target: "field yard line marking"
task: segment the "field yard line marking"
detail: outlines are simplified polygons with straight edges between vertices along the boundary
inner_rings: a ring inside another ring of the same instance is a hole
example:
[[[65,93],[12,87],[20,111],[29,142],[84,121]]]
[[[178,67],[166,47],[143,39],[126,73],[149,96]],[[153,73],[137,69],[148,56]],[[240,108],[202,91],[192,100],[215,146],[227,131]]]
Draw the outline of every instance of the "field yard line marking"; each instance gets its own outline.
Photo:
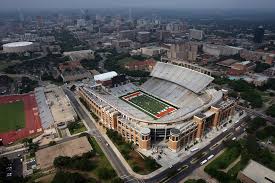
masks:
[[[159,110],[156,115],[154,113],[153,115],[150,111],[143,108],[141,107],[143,106],[139,106],[131,101],[131,99],[141,96],[144,96],[142,95],[149,97],[151,100],[156,101],[162,104],[163,105],[165,106],[163,107],[173,108],[174,110],[174,111],[172,111],[169,113],[174,112],[176,110],[178,110],[176,108],[169,104],[164,102],[157,98],[153,97],[146,93],[142,91],[138,91],[140,92],[140,95],[136,96],[135,96],[132,98],[128,100],[124,99],[128,96],[134,94],[132,93],[136,93],[138,92],[134,92],[122,97],[125,101],[130,103],[131,104],[135,106],[142,111],[146,113],[148,113],[154,117],[158,119],[159,119],[164,116],[158,117],[157,114],[161,113],[160,112]]]
[[[159,118],[155,116],[155,115],[148,111],[142,108],[134,103],[130,101],[126,101],[128,102],[135,106],[141,110],[148,113],[158,119],[159,119]]]
[[[145,95],[153,99],[158,101],[163,104],[169,107],[171,107],[176,108],[171,105],[165,102],[161,101],[158,97],[154,97],[150,96],[150,95],[143,92],[141,92],[145,94],[143,95]]]

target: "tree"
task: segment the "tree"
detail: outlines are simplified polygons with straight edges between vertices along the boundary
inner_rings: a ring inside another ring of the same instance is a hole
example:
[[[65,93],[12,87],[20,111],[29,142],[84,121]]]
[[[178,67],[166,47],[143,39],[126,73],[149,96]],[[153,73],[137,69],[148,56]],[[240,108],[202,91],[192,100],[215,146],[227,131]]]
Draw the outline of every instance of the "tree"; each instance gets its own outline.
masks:
[[[248,136],[245,143],[245,148],[247,149],[248,153],[252,155],[256,153],[257,155],[257,153],[260,149],[260,148],[256,140],[255,136],[251,135],[248,135]]]
[[[186,183],[207,183],[205,180],[201,179],[196,180],[194,179],[190,179],[185,182]]]
[[[75,91],[76,87],[75,85],[72,85],[70,89],[71,91]]]
[[[124,182],[121,178],[117,177],[113,179],[112,178],[111,183],[123,183]]]
[[[270,116],[275,117],[275,104],[271,105],[266,111],[266,114]]]
[[[68,165],[70,160],[70,157],[60,156],[55,158],[53,163],[55,167],[60,168],[64,167]]]
[[[100,179],[104,179],[105,180],[111,178],[109,177],[114,177],[115,175],[115,174],[114,170],[110,169],[111,168],[102,167],[100,168],[98,168],[97,171],[97,175]]]
[[[133,169],[134,172],[139,172],[141,169],[138,165],[134,165],[132,169]]]
[[[49,146],[53,146],[57,144],[56,141],[50,141],[49,144]]]
[[[52,179],[52,183],[63,183],[61,182],[68,183],[88,183],[88,180],[84,178],[81,174],[77,173],[72,173],[60,171],[58,171],[55,176],[53,180]]]
[[[269,78],[266,85],[267,85],[267,88],[271,88],[269,89],[275,90],[275,78]]]
[[[256,73],[261,73],[265,70],[271,67],[270,66],[270,65],[266,63],[258,62],[256,62],[256,66],[254,70]]]
[[[92,170],[95,166],[93,162],[86,157],[90,157],[91,154],[87,155],[86,153],[85,155],[81,157],[79,156],[70,157],[64,156],[60,156],[55,158],[54,163],[53,163],[56,168],[64,168],[73,169],[77,170],[88,171]]]
[[[148,169],[153,170],[158,166],[158,165],[155,160],[156,159],[154,159],[150,157],[146,157],[144,161],[145,161],[145,165]]]
[[[265,127],[266,125],[266,120],[260,117],[255,117],[249,124],[249,126],[247,130],[248,133],[253,134],[254,134],[256,130],[262,127]]]

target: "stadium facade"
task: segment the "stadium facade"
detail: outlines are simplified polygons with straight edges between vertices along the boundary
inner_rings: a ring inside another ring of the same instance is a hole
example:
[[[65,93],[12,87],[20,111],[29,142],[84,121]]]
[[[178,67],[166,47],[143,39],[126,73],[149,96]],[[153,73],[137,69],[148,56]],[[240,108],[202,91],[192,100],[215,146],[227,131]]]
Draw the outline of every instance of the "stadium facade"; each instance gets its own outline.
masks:
[[[14,42],[12,43],[8,43],[3,45],[3,52],[6,53],[21,53],[29,51],[34,51],[35,47],[33,43],[31,42]]]
[[[122,79],[120,83],[112,84],[111,79],[107,86],[98,81],[93,84],[79,86],[78,91],[81,98],[87,103],[90,110],[100,118],[99,123],[106,128],[111,129],[116,131],[124,137],[126,141],[131,141],[137,145],[142,149],[150,149],[152,144],[158,141],[165,140],[168,146],[171,150],[176,152],[200,139],[210,131],[230,121],[234,113],[236,104],[235,100],[227,97],[226,93],[221,90],[217,90],[208,85],[215,79],[206,74],[180,66],[168,63],[158,62],[151,73],[151,78],[139,87]]]

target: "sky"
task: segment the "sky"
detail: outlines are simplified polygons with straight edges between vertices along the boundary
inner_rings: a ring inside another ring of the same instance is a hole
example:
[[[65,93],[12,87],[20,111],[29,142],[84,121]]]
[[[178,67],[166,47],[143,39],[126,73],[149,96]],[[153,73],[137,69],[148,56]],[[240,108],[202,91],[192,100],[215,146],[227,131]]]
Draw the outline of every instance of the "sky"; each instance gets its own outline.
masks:
[[[0,0],[0,9],[21,8],[102,8],[107,7],[105,8],[120,7],[137,7],[160,8],[196,8],[201,9],[205,8],[212,9],[210,8],[227,9],[235,9],[233,8],[242,9],[275,9],[275,0]]]

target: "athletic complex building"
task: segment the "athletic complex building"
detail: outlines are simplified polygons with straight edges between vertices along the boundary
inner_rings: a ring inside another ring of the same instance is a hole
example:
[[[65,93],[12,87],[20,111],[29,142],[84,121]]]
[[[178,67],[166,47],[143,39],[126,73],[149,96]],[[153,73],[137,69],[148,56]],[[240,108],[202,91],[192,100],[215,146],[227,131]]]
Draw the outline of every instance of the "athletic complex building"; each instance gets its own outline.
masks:
[[[39,114],[37,104],[34,93],[27,93],[29,94],[16,95],[4,96],[0,96],[0,133],[1,145],[5,145],[10,144],[16,141],[30,136],[34,136],[42,133],[43,131]]]
[[[234,113],[235,109],[235,100],[228,98],[225,92],[215,89],[209,85],[214,79],[213,77],[184,67],[162,62],[158,62],[150,74],[152,77],[139,87],[124,80],[120,83],[110,84],[114,78],[96,77],[105,79],[101,82],[96,82],[93,84],[84,84],[78,87],[78,91],[80,96],[88,105],[91,111],[100,118],[99,122],[105,127],[116,131],[124,137],[127,141],[131,141],[138,145],[141,149],[150,149],[154,142],[165,140],[169,149],[175,152],[202,138],[207,133],[214,128],[222,125],[230,120]],[[110,74],[106,73],[101,76],[107,76]],[[110,83],[105,86],[104,83]],[[110,82],[107,82],[108,78]]]

